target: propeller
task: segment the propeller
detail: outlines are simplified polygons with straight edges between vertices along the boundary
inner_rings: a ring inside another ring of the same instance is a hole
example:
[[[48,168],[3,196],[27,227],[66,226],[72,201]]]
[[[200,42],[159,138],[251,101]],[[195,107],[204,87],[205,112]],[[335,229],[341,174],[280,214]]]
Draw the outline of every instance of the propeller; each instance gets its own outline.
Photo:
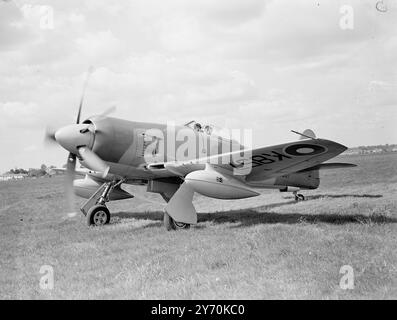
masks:
[[[114,105],[105,110],[105,111],[98,115],[95,115],[95,120],[98,121],[102,120],[102,119],[107,117],[110,114],[116,111],[117,107]],[[93,133],[97,133],[99,131],[97,130],[94,131],[93,132],[92,127],[87,127],[86,129],[82,130],[82,133],[85,133],[89,131],[92,131]]]
[[[73,184],[75,176],[77,157],[81,158],[86,166],[95,171],[101,172],[103,177],[106,177],[110,168],[101,158],[86,146],[86,144],[82,144],[76,148],[76,141],[83,141],[83,143],[87,143],[87,136],[83,136],[90,130],[88,126],[82,129],[72,125],[56,130],[47,127],[44,139],[46,143],[52,145],[56,143],[62,146],[70,152],[67,159],[66,170],[65,184],[66,198],[70,212],[74,212],[74,197]],[[80,99],[76,121],[76,125],[80,124],[81,117],[88,80],[94,69],[90,67],[86,75],[82,92]],[[112,106],[101,114],[99,117],[104,117],[115,110],[115,106]],[[90,134],[94,134],[97,132],[93,132]]]
[[[102,177],[105,178],[107,175],[109,171],[110,167],[97,155],[92,151],[89,149],[85,147],[80,147],[78,150],[81,157],[86,164],[93,170],[102,173]]]
[[[95,69],[91,66],[90,66],[87,72],[86,77],[84,83],[83,89],[80,100],[79,106],[78,113],[76,121],[76,125],[80,123],[81,114],[86,90],[89,79],[94,70]]]
[[[76,122],[76,124],[79,124],[80,122],[83,104],[88,83],[90,77],[94,69],[91,65],[88,69],[84,82],[82,93],[80,99],[77,117]],[[53,145],[57,142],[55,136],[56,130],[53,128],[47,127],[45,133],[45,135],[44,140],[47,145]]]
[[[74,193],[73,188],[73,182],[75,178],[76,160],[77,156],[70,151],[67,161],[65,185],[66,197],[69,208],[73,212]],[[81,116],[83,104],[88,83],[89,79],[91,75],[94,70],[91,65],[88,69],[85,79],[79,105],[77,117],[76,124],[80,123]],[[55,134],[46,136],[50,139],[55,138]]]
[[[75,178],[76,156],[75,154],[71,153],[69,153],[66,166],[66,174],[64,183],[66,196],[67,205],[70,213],[75,211],[74,210],[74,197],[73,182]]]
[[[114,105],[112,105],[112,106],[108,108],[98,116],[102,117],[105,117],[112,113],[116,111],[117,107]]]
[[[47,127],[45,132],[44,141],[46,145],[53,145],[57,144],[55,137],[56,130],[52,128],[48,127]]]

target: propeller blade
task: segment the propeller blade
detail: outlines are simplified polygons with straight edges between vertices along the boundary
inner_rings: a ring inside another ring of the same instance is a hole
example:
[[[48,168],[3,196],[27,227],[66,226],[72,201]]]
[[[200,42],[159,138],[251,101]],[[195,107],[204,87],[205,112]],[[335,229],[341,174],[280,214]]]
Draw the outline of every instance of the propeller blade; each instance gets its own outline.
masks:
[[[68,157],[67,162],[65,181],[65,186],[66,198],[69,212],[74,212],[74,196],[73,183],[75,176],[76,159],[76,155],[70,153]]]
[[[100,114],[98,115],[94,115],[95,119],[98,121],[103,120],[101,119],[105,118],[110,114],[115,112],[117,108],[114,104],[113,106],[110,107]]]
[[[86,90],[89,78],[93,71],[94,70],[92,66],[88,69],[84,83],[82,94],[80,100],[78,112],[77,118],[76,120],[76,124],[79,124],[80,122],[81,115],[82,109],[83,104]]]
[[[115,112],[117,108],[114,104],[113,106],[110,107],[100,114],[101,117],[105,117],[109,115],[110,114]]]
[[[44,141],[45,143],[49,145],[53,145],[53,144],[57,143],[55,137],[55,132],[57,131],[51,128],[47,127],[45,132]]]
[[[102,178],[106,177],[109,171],[110,167],[97,155],[92,151],[89,149],[85,147],[81,147],[80,149],[79,147],[79,153],[82,158],[84,162],[89,168],[90,169],[102,173]]]

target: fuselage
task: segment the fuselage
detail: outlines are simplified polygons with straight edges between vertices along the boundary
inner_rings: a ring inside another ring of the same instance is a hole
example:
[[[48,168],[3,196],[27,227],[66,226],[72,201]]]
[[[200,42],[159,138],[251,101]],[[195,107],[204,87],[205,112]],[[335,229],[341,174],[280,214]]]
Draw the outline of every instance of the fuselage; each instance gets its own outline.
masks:
[[[216,135],[210,134],[201,130],[196,130],[190,127],[155,123],[130,121],[122,119],[107,117],[92,117],[82,123],[92,125],[94,134],[89,148],[110,166],[109,173],[130,179],[150,179],[171,176],[170,172],[166,170],[156,170],[155,174],[147,168],[147,164],[165,163],[171,161],[183,161],[203,158],[244,148],[238,142]]]

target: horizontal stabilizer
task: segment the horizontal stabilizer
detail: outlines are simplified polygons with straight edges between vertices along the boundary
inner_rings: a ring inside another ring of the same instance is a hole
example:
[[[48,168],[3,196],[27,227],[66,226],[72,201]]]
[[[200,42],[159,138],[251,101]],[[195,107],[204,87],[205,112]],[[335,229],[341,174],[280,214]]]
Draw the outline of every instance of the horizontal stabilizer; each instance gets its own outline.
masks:
[[[303,171],[309,171],[322,169],[320,170],[331,169],[349,168],[358,166],[356,164],[346,163],[322,163],[322,164],[302,170]]]

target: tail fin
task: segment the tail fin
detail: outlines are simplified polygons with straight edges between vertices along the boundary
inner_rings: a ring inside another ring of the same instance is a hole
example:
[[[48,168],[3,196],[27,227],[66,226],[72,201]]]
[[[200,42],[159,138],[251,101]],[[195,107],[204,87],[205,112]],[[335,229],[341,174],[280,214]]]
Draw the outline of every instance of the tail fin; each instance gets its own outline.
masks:
[[[305,140],[303,139],[311,138],[315,139],[316,137],[315,133],[310,129],[306,129],[303,133],[304,134],[300,136],[300,140]]]

